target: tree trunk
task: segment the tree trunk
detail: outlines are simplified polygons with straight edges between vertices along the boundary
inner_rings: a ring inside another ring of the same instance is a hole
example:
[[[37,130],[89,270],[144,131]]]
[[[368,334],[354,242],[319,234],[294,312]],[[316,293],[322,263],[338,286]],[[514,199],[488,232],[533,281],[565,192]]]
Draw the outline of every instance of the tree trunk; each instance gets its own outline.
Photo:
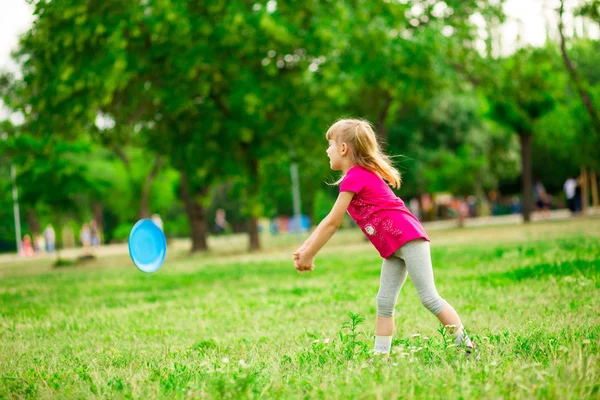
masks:
[[[375,126],[377,138],[382,149],[386,149],[387,145],[388,134],[387,129],[385,122],[391,106],[393,100],[392,96],[388,93],[386,93],[383,106],[380,113],[377,118],[377,121]]]
[[[35,240],[35,236],[39,235],[40,231],[40,225],[38,217],[36,211],[32,208],[28,208],[27,213],[27,224],[32,235],[32,242]]]
[[[103,207],[101,203],[99,202],[95,202],[93,206],[94,221],[95,220],[96,221],[100,242],[100,243],[104,243],[104,231],[105,225],[104,227]]]
[[[181,171],[181,197],[184,202],[186,211],[190,225],[192,244],[191,252],[204,251],[208,251],[207,238],[207,231],[208,233],[205,211],[203,206],[195,201],[193,195],[190,191],[190,187],[188,177],[185,171]],[[206,190],[202,191],[201,195],[206,195]]]
[[[62,214],[60,210],[57,208],[53,210],[56,217],[55,241],[56,263],[58,264],[61,260],[61,251],[63,248],[64,243],[63,238],[63,231]]]
[[[260,242],[258,228],[258,219],[256,216],[252,216],[248,222],[248,227],[247,227],[249,235],[249,251],[255,251],[260,250]]]
[[[522,213],[524,222],[527,223],[531,220],[531,213],[533,201],[532,198],[532,163],[531,134],[519,134],[521,146],[522,185]]]
[[[146,178],[142,190],[140,204],[140,218],[150,218],[151,214],[150,209],[150,190],[153,182],[156,177],[160,171],[162,160],[160,156],[156,156],[153,164],[152,168]]]
[[[561,51],[564,63],[580,97],[588,114],[591,119],[593,128],[599,136],[600,134],[600,117],[596,111],[590,95],[587,90],[585,90],[581,81],[567,53],[566,48],[565,38],[563,30],[563,23],[564,1],[560,0],[559,17],[559,24],[560,46]]]
[[[491,215],[491,207],[489,202],[486,196],[484,187],[481,179],[478,177],[475,182],[475,194],[477,201],[478,205],[477,210],[477,216],[487,216]]]
[[[594,208],[599,207],[599,195],[598,190],[597,177],[595,171],[591,170],[590,171],[590,179],[591,187],[592,203]]]
[[[248,199],[251,203],[251,212],[250,219],[247,226],[249,237],[249,252],[260,250],[260,238],[258,232],[258,219],[261,215],[256,215],[257,211],[256,203],[260,201],[258,197],[259,179],[259,161],[255,158],[251,158],[249,162],[250,172],[250,180],[251,184]]]
[[[584,215],[587,211],[589,194],[588,189],[588,183],[589,181],[587,171],[585,167],[581,167],[581,210]]]

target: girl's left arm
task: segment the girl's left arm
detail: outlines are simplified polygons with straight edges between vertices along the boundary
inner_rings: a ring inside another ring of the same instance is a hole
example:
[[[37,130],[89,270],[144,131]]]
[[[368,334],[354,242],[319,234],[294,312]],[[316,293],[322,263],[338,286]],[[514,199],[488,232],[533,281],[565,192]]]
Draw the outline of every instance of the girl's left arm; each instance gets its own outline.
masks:
[[[331,211],[321,222],[310,237],[294,254],[294,256],[304,256],[301,258],[307,258],[312,260],[318,252],[329,240],[337,230],[342,222],[347,209],[354,195],[354,192],[341,192],[338,197]]]

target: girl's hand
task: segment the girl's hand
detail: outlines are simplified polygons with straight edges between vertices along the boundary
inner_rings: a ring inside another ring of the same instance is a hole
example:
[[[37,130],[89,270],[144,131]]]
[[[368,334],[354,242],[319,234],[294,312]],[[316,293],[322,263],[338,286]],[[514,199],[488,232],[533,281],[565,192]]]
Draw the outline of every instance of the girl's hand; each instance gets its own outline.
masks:
[[[307,254],[305,250],[302,247],[295,252],[294,253],[294,263],[295,267],[299,273],[311,271],[315,269],[314,262],[314,257]]]

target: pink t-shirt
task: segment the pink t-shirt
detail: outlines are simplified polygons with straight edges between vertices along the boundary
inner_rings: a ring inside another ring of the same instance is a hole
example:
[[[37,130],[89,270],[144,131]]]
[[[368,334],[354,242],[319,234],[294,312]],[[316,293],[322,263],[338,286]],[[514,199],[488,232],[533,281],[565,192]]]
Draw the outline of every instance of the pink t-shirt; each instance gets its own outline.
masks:
[[[347,210],[349,214],[356,222],[378,251],[383,258],[388,258],[404,244],[415,239],[423,239],[430,240],[420,222],[407,208],[402,200],[397,197],[385,181],[378,175],[356,164],[345,175],[340,185],[340,192],[354,192],[355,194]]]

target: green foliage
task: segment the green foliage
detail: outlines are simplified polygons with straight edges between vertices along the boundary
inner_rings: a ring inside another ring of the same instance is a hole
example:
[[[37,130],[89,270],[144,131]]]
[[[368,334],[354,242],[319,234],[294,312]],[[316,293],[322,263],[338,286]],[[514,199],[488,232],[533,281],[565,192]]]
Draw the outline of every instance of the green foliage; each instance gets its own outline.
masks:
[[[554,95],[559,84],[560,80],[556,79],[553,60],[558,56],[556,49],[549,48],[522,48],[510,57],[505,59],[496,78],[491,111],[495,119],[520,135],[532,135],[534,123],[553,109],[556,103]]]

